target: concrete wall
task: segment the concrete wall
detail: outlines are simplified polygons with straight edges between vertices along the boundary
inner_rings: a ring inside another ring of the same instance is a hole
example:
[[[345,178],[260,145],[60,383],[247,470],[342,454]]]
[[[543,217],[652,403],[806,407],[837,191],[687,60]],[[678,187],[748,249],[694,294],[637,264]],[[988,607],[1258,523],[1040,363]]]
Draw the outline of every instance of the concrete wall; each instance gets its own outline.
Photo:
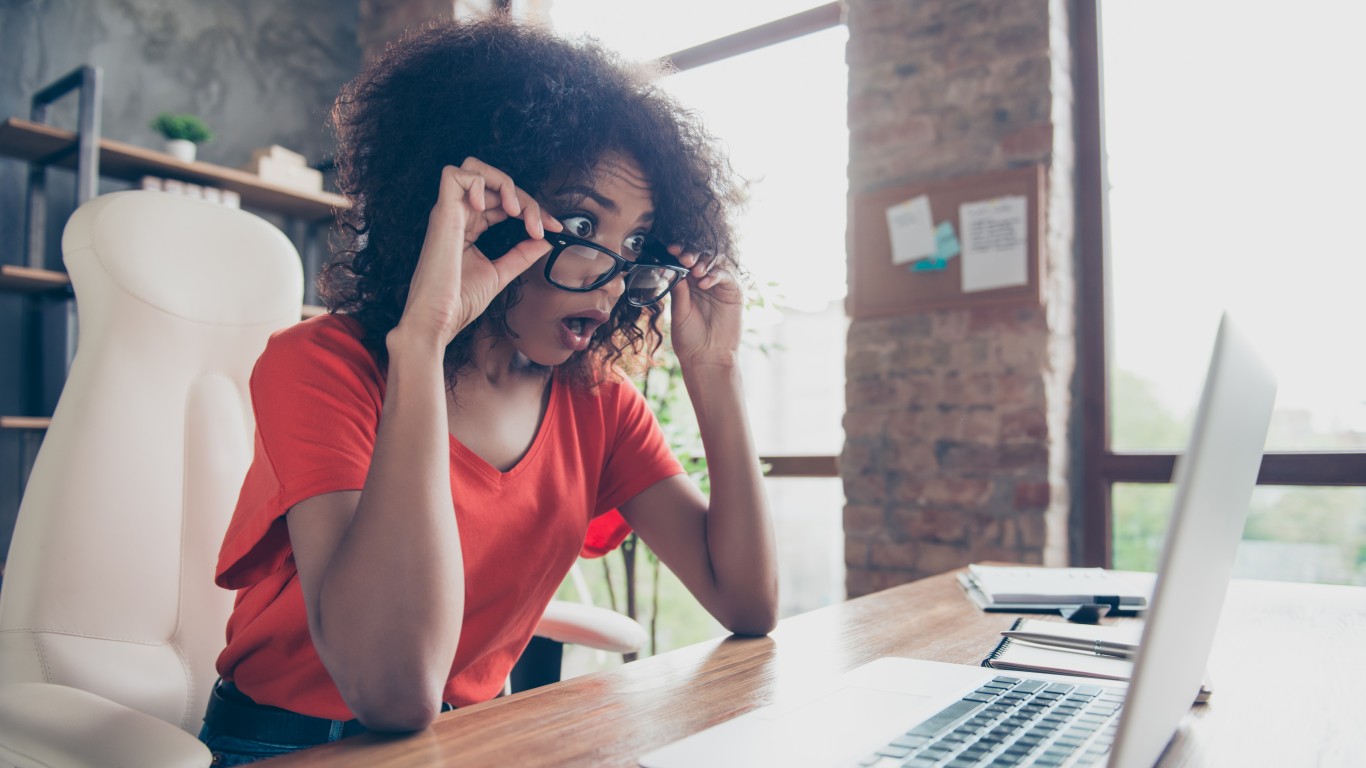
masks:
[[[976,1],[972,0],[847,0],[851,196],[897,185],[968,176],[1032,164],[1048,166],[1045,298],[1040,306],[913,312],[894,317],[852,321],[846,361],[846,442],[841,464],[847,502],[845,512],[847,591],[852,597],[984,559],[1060,564],[1066,560],[1074,343],[1071,67],[1067,4],[1061,0]]]
[[[160,111],[191,112],[203,117],[217,136],[199,150],[201,160],[234,167],[245,164],[253,148],[277,143],[302,152],[315,164],[331,150],[325,119],[339,87],[359,70],[358,3],[323,0],[243,0],[232,3],[202,0],[2,0],[0,10],[0,117],[27,117],[32,93],[83,63],[104,68],[103,133],[107,137],[142,146],[159,147],[162,141],[147,124]],[[44,301],[41,324],[35,327],[30,302],[20,294],[0,292],[0,413],[8,415],[49,415],[61,386],[63,333],[48,332],[41,357],[21,356],[26,335],[41,327],[53,331],[65,315],[65,302]],[[0,157],[0,262],[20,265],[26,165]],[[22,435],[0,431],[0,551],[6,548],[20,493]],[[48,267],[60,269],[59,227],[71,210],[74,191],[68,171],[50,172]],[[21,384],[38,366],[43,380],[41,403],[25,404]],[[76,126],[73,98],[52,109],[50,122],[70,128]],[[105,182],[105,191],[123,187],[118,182]]]

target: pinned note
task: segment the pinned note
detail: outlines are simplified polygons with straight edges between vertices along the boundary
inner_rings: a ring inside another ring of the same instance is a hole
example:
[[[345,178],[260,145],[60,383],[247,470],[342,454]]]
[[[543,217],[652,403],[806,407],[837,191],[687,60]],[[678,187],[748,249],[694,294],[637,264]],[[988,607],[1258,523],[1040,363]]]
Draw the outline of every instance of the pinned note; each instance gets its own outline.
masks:
[[[933,224],[929,198],[924,194],[885,209],[892,251],[892,263],[897,265],[910,263],[934,255],[936,248],[936,238]]]
[[[964,293],[1028,284],[1027,241],[1028,233],[1027,202],[1024,196],[1010,196],[992,200],[968,203],[960,206],[959,217],[962,230],[962,289]]]
[[[932,256],[911,263],[907,268],[913,272],[941,271],[947,268],[948,260],[958,256],[961,251],[960,244],[953,225],[950,221],[939,222],[935,229],[936,249]]]

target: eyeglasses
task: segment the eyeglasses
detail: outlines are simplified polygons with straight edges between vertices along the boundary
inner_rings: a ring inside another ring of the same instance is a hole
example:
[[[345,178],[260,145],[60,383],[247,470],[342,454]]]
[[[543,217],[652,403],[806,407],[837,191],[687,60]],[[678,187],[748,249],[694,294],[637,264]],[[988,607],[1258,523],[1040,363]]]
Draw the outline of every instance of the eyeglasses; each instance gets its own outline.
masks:
[[[620,274],[625,274],[624,298],[630,305],[642,307],[655,303],[670,291],[675,284],[686,275],[688,270],[677,261],[656,238],[646,237],[642,251],[637,260],[631,261],[608,249],[588,240],[564,233],[546,232],[545,239],[553,245],[544,269],[545,279],[558,288],[573,292],[589,292],[606,284]]]

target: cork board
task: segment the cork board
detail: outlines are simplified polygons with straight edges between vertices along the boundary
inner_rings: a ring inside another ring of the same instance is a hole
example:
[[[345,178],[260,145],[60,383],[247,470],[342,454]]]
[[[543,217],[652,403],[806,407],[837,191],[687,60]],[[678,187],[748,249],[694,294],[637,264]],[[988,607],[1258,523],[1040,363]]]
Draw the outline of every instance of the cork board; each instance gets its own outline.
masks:
[[[995,173],[892,187],[854,196],[852,204],[852,252],[847,310],[850,317],[861,318],[913,313],[931,309],[1005,305],[1039,305],[1043,275],[1042,256],[1045,227],[1044,202],[1045,168],[1039,164]],[[893,264],[891,239],[887,221],[887,209],[922,195],[928,197],[934,224],[950,223],[961,240],[960,206],[967,204],[1021,196],[1025,201],[1025,283],[987,290],[963,291],[963,256],[946,259],[944,269],[916,271],[903,264]]]

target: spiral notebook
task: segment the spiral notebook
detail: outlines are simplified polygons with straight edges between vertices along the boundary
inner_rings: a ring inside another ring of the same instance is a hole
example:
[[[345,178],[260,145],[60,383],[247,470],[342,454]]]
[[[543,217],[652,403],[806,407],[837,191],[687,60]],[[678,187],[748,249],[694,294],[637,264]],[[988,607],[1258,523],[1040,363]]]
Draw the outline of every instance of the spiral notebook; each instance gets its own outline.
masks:
[[[983,660],[982,665],[1002,670],[1041,672],[1127,681],[1132,673],[1133,664],[1131,659],[1103,656],[1089,652],[1050,647],[1016,639],[1003,637],[990,654]],[[1088,625],[1020,618],[1011,627],[1011,631],[1023,631],[1082,640],[1110,640],[1137,643],[1142,630],[1141,625]]]
[[[1003,637],[988,656],[981,662],[982,666],[1007,671],[1059,674],[1128,682],[1132,674],[1133,663],[1131,659],[1104,656],[1089,652],[1050,647],[1016,639]],[[1137,644],[1142,632],[1142,624],[1108,625],[1085,625],[1025,618],[1019,618],[1011,626],[1011,631],[1032,632],[1082,640],[1106,640]],[[1196,701],[1201,702],[1207,700],[1211,692],[1210,680],[1206,675]]]

